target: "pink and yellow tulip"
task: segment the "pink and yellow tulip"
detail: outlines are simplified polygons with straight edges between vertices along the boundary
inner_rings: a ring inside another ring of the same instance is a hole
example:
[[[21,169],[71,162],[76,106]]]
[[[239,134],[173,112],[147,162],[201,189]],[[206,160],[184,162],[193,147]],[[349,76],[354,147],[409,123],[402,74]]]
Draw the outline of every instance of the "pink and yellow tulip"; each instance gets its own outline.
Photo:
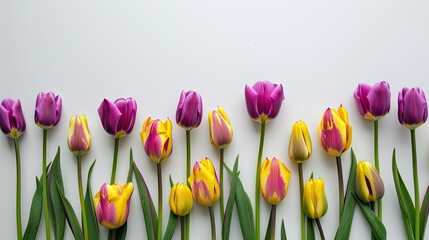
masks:
[[[260,182],[260,186],[262,195],[266,201],[272,205],[277,205],[286,196],[288,189],[291,173],[287,167],[281,161],[276,158],[270,159],[266,158],[262,165],[261,171]]]
[[[170,120],[168,119],[164,122],[158,119],[153,119],[149,117],[144,121],[140,135],[146,153],[153,162],[157,163],[161,163],[167,158],[171,155],[173,146],[172,141],[172,125]]]
[[[215,169],[211,161],[207,157],[199,162],[195,163],[192,171],[188,181],[191,187],[192,191],[193,197],[199,204],[210,207],[214,205],[218,201],[220,196],[220,192],[219,183]]]
[[[90,148],[91,138],[88,127],[87,120],[85,116],[86,115],[80,116],[76,115],[70,119],[69,129],[68,136],[68,144],[70,151],[74,153],[77,156],[81,156],[85,154],[89,151]]]
[[[229,144],[231,143],[233,136],[233,132],[232,127],[230,121],[223,108],[222,107],[218,107],[217,111],[215,110],[211,111],[208,116],[209,125],[210,133],[210,140],[211,144],[219,148],[224,148]]]

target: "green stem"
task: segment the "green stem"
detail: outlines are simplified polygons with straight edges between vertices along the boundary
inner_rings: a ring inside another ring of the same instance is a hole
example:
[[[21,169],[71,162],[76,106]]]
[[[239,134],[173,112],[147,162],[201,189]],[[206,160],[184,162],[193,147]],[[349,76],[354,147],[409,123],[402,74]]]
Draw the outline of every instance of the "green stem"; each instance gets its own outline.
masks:
[[[113,162],[111,176],[110,184],[113,185],[115,182],[116,173],[117,163],[118,156],[119,142],[120,138],[116,136],[115,141],[114,151]]]
[[[420,231],[419,227],[420,223],[419,219],[420,213],[420,202],[419,191],[418,174],[417,157],[416,148],[416,144],[415,129],[412,129],[411,132],[412,155],[413,165],[413,173],[414,183],[415,203],[415,239],[418,240],[420,239]]]
[[[210,215],[211,229],[212,240],[216,240],[216,230],[215,223],[214,214],[213,207],[211,206],[208,207]]]
[[[17,239],[20,240],[22,239],[22,231],[21,210],[21,175],[20,156],[20,152],[19,147],[18,138],[14,138],[14,142],[16,158],[16,214],[17,234]]]
[[[299,178],[300,196],[300,206],[301,224],[301,239],[304,240],[305,240],[305,218],[303,210],[303,174],[302,163],[298,163],[299,174]]]
[[[321,240],[325,240],[325,238],[322,226],[319,219],[315,219],[317,226],[318,227],[321,239]]]
[[[161,163],[158,163],[157,166],[158,184],[158,220],[157,239],[162,239],[162,201],[163,203],[162,194],[162,176],[161,167]]]
[[[116,238],[116,229],[111,229],[110,231],[109,229],[108,236],[108,240],[115,240]]]
[[[184,216],[182,216],[180,217],[181,227],[181,240],[185,240],[186,236],[186,232],[185,223],[186,220]]]
[[[260,200],[260,180],[261,162],[263,150],[264,141],[265,133],[265,123],[261,123],[261,128],[260,139],[258,156],[257,165],[256,177],[255,188],[255,211],[256,231],[256,238],[259,239],[260,237]]]
[[[84,234],[84,238],[85,240],[89,240],[87,219],[84,198],[82,183],[82,176],[81,157],[79,156],[77,156],[77,165],[78,183],[79,193],[81,208],[82,214],[83,228]]]
[[[379,153],[378,142],[379,144],[378,135],[378,121],[374,121],[374,158],[375,166],[380,175],[381,175],[381,173],[379,167]],[[377,213],[378,217],[382,222],[382,199],[381,199],[377,201],[378,208],[377,206]]]
[[[344,191],[343,176],[342,167],[341,156],[337,156],[339,157],[336,157],[337,169],[338,178],[339,192],[339,218],[340,220],[342,215],[344,203]]]
[[[186,181],[189,188],[191,186],[187,180],[189,178],[190,174],[190,170],[191,154],[191,142],[190,129],[189,129],[187,130],[186,131],[186,167],[187,165],[186,174]],[[190,214],[189,214],[185,216],[186,220],[186,239],[189,240],[190,234]]]
[[[276,219],[276,205],[272,205],[271,209],[270,220],[270,240],[274,240],[275,239],[275,235]]]
[[[224,196],[223,181],[223,177],[224,159],[224,149],[221,148],[220,151],[220,164],[219,168],[220,174],[220,204],[221,222],[223,222],[224,218]]]
[[[50,227],[49,216],[47,188],[47,171],[46,167],[47,149],[47,130],[43,128],[43,152],[42,173],[42,184],[43,204],[45,221],[46,239],[46,240],[50,240]]]

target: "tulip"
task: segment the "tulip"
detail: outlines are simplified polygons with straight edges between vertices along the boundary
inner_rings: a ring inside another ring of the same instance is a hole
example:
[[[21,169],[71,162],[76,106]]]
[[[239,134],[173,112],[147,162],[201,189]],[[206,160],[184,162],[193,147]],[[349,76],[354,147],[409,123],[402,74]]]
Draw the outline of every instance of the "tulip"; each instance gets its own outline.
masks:
[[[387,114],[390,110],[390,99],[391,95],[390,88],[388,83],[384,81],[376,83],[372,88],[369,84],[360,83],[357,87],[354,93],[354,96],[358,110],[362,116],[369,120],[376,121],[380,119]]]
[[[230,121],[223,108],[222,107],[218,107],[217,111],[215,110],[211,111],[208,116],[209,125],[210,133],[210,140],[211,144],[221,149],[226,147],[232,141],[233,135],[232,127]]]
[[[211,161],[207,157],[199,162],[195,163],[192,171],[188,181],[191,187],[192,191],[193,197],[199,204],[210,207],[214,205],[219,199],[220,194],[219,184],[215,169]]]
[[[192,91],[182,91],[177,108],[176,113],[176,121],[179,126],[184,128],[188,130],[195,128],[199,126],[201,122],[203,110],[202,103],[202,99],[200,95],[196,92]]]
[[[35,115],[34,119],[36,124],[43,129],[49,129],[57,125],[61,117],[62,104],[62,100],[60,96],[56,95],[52,92],[42,92],[37,95],[35,110]]]
[[[87,123],[87,120],[85,116],[78,116],[76,115],[70,119],[69,129],[68,136],[68,144],[70,151],[74,153],[77,156],[81,156],[85,154],[89,151],[91,139]]]
[[[106,99],[104,99],[97,110],[104,129],[106,132],[119,138],[123,137],[131,133],[135,123],[137,108],[137,104],[135,100],[131,97],[126,99],[122,98],[118,99],[113,103]]]
[[[192,209],[193,205],[192,193],[188,186],[185,184],[176,183],[171,189],[170,195],[169,198],[169,205],[173,213],[178,216],[184,216],[189,214]]]
[[[352,136],[352,128],[349,124],[347,110],[341,105],[338,110],[333,109],[329,108],[325,111],[319,126],[318,132],[320,143],[324,151],[333,156],[337,157],[341,155],[344,151],[348,150],[351,144]]]
[[[167,158],[171,155],[172,149],[172,125],[170,120],[168,119],[164,122],[158,119],[154,120],[149,117],[144,121],[140,135],[146,153],[149,157],[154,163],[161,163]]]
[[[322,217],[326,214],[328,207],[327,199],[326,198],[324,185],[324,181],[320,178],[316,180],[312,178],[305,183],[304,192],[304,197],[303,206],[305,214],[310,218],[314,219],[318,219]]]
[[[260,81],[250,87],[246,84],[245,91],[245,95],[247,110],[251,118],[259,122],[264,123],[272,119],[276,118],[280,110],[281,104],[284,99],[284,95],[283,88],[281,84],[274,84],[268,81]]]
[[[357,196],[363,201],[367,203],[376,201],[382,198],[384,194],[384,185],[382,180],[375,166],[370,163],[366,161],[360,161],[357,166],[356,173],[356,179],[355,188]]]
[[[261,171],[260,182],[260,186],[263,198],[272,205],[276,205],[286,196],[290,179],[291,173],[287,167],[279,160],[275,158],[271,159],[266,158],[262,165]]]
[[[398,118],[400,123],[411,130],[415,129],[421,125],[426,122],[428,115],[428,110],[427,103],[424,92],[420,88],[416,87],[411,89],[405,88],[401,89],[403,90],[398,94]]]
[[[290,159],[291,159],[299,163],[301,163],[306,160],[309,159],[312,153],[312,145],[311,140],[306,124],[302,121],[298,121],[293,125],[289,145],[289,153]]]
[[[97,219],[100,224],[105,227],[109,229],[115,229],[121,227],[127,220],[129,212],[130,199],[133,192],[133,184],[130,182],[123,185],[117,184],[109,185],[105,183],[102,186],[99,192],[97,192],[94,198],[94,203]]]
[[[4,99],[0,105],[0,127],[3,133],[7,136],[13,138],[19,138],[24,132],[26,128],[26,124],[22,110],[20,100],[15,101],[12,99]]]

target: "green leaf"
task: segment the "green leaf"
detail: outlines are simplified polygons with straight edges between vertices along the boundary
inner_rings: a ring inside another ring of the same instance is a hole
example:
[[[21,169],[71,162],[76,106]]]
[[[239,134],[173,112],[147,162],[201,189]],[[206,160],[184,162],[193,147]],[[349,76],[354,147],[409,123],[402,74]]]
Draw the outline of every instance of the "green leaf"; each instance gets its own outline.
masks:
[[[386,238],[386,231],[385,227],[378,217],[368,205],[363,202],[354,194],[353,195],[353,196],[358,204],[367,221],[371,228],[372,233],[375,238],[379,240],[385,240]]]
[[[64,195],[64,194],[60,189],[58,186],[58,192],[60,196],[61,200],[61,204],[64,209],[66,218],[70,228],[74,236],[75,240],[83,240],[83,234],[79,223],[76,215],[70,203]],[[59,185],[59,183],[56,184]]]
[[[132,148],[130,148],[130,156],[129,169],[127,177],[127,182],[132,182],[133,172],[134,163],[133,154]]]
[[[423,239],[424,236],[427,223],[428,213],[429,195],[429,186],[428,186],[421,206],[420,217],[420,231],[421,231],[420,235]]]
[[[306,230],[307,235],[307,240],[315,240],[315,236],[313,224],[313,219],[306,217],[307,227],[306,225],[307,231]]]
[[[414,239],[414,216],[415,216],[413,203],[406,187],[404,183],[397,167],[396,160],[396,151],[394,148],[392,156],[392,170],[394,181],[396,191],[401,212],[403,221],[407,236],[407,239],[411,240]]]
[[[268,222],[266,231],[265,238],[263,239],[268,240],[272,239],[271,238],[271,230],[270,232],[271,224],[276,224],[274,223],[276,222],[272,223],[271,219],[272,211],[270,211],[270,213],[269,222]]]
[[[36,189],[33,196],[32,201],[29,217],[26,229],[24,233],[23,240],[32,240],[36,239],[39,226],[42,213],[43,198],[42,191],[42,185],[40,181],[36,178]]]
[[[356,158],[352,148],[351,151],[351,164],[346,193],[344,206],[343,213],[341,217],[339,225],[335,236],[335,240],[349,239],[353,218],[356,201],[352,195],[355,191],[355,180],[357,163],[356,162]]]
[[[285,227],[284,221],[282,218],[281,229],[281,240],[287,240],[286,232]]]
[[[164,240],[171,240],[174,234],[179,217],[176,215],[171,211],[170,212],[167,227],[164,234]]]
[[[243,187],[241,180],[237,177],[236,202],[237,209],[238,213],[239,221],[243,237],[243,239],[250,239],[248,240],[256,239],[255,232],[255,225],[252,206],[249,198]]]
[[[87,219],[88,231],[88,235],[89,239],[94,240],[98,240],[99,238],[99,227],[98,222],[96,216],[95,208],[93,198],[91,184],[91,174],[96,161],[95,159],[88,172],[87,179],[87,186],[84,203],[85,201],[85,206]]]
[[[50,221],[53,227],[55,239],[59,240],[64,238],[65,224],[65,217],[64,212],[61,206],[61,199],[59,194],[59,190],[64,193],[64,189],[61,169],[60,154],[60,147],[58,147],[56,155],[54,160],[50,166],[49,171],[47,177],[47,187],[50,217],[51,221]]]
[[[234,205],[237,186],[238,170],[238,162],[239,156],[237,155],[234,165],[233,172],[231,172],[229,168],[224,164],[230,176],[231,182],[231,186],[229,195],[227,203],[225,210],[225,213],[222,226],[222,239],[227,240],[229,239],[230,229]]]
[[[156,238],[157,222],[157,214],[150,194],[149,190],[143,177],[136,165],[135,166],[135,162],[133,168],[134,174],[137,184],[140,197],[140,200],[144,217],[145,224],[146,228],[147,238],[150,240],[155,240]]]

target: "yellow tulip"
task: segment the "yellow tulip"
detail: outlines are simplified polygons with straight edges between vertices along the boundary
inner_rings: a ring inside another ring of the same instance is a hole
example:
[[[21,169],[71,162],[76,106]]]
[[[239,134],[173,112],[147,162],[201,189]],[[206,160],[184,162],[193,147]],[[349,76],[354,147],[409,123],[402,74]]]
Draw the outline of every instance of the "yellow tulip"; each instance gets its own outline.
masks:
[[[290,159],[294,160],[299,163],[300,163],[310,158],[310,157],[312,153],[312,144],[308,129],[304,121],[298,121],[293,125],[289,145],[289,153]]]
[[[384,184],[379,174],[374,165],[366,161],[360,161],[357,166],[356,173],[356,177],[355,188],[357,196],[364,202],[371,202],[376,201],[382,198],[384,194]]]
[[[169,204],[172,211],[175,215],[180,216],[184,216],[188,214],[189,214],[192,209],[193,205],[192,193],[188,186],[185,184],[176,183],[171,189],[170,195],[169,198]]]
[[[303,209],[305,214],[309,217],[313,219],[317,219],[322,217],[326,214],[328,207],[327,199],[326,198],[324,185],[324,181],[320,178],[316,180],[312,178],[305,184],[303,196]]]

